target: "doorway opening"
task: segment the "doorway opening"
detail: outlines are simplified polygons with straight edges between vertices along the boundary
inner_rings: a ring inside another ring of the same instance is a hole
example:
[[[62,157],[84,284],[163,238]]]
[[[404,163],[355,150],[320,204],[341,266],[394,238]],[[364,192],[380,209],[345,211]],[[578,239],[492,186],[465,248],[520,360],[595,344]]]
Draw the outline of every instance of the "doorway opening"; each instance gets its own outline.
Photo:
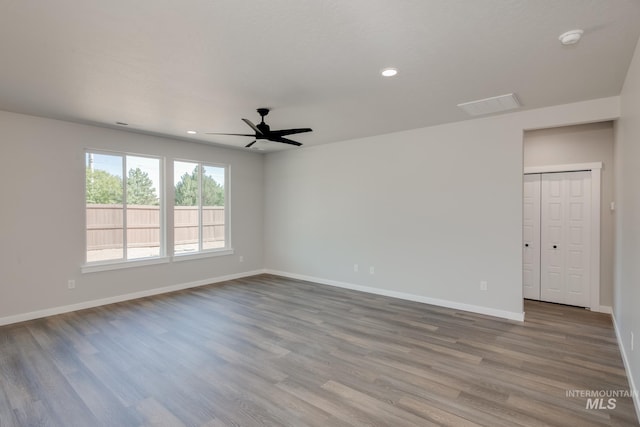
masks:
[[[523,298],[585,307],[594,311],[610,312],[612,297],[613,269],[613,122],[604,122],[529,131],[524,132],[523,223]]]

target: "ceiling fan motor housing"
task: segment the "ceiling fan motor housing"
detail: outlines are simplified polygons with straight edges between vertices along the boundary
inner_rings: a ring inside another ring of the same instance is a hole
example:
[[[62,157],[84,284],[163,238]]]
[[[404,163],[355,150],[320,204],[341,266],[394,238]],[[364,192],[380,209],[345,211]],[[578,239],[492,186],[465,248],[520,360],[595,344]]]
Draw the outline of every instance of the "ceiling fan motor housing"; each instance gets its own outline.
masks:
[[[256,137],[260,137],[264,138],[269,134],[270,130],[270,126],[263,122],[260,123],[255,126],[261,131],[263,135],[256,134]]]

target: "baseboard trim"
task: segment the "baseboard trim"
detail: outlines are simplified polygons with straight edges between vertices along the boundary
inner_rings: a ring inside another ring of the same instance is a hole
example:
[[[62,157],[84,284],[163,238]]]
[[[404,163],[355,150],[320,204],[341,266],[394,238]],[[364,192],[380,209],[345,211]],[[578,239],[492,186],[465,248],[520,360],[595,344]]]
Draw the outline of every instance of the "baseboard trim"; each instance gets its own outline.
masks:
[[[608,306],[599,306],[594,309],[592,309],[592,311],[609,314],[612,314],[612,307]]]
[[[317,277],[267,269],[263,269],[211,278],[126,294],[68,305],[3,317],[0,317],[0,326],[86,309],[114,303],[137,299],[220,282],[253,276],[266,273],[301,280],[309,281],[321,284],[406,300],[439,306],[517,321],[524,322],[524,313],[512,312],[440,299],[432,298],[408,293],[400,292],[326,279]]]
[[[105,298],[87,301],[79,303],[19,314],[0,318],[0,326],[61,314],[115,303],[147,297],[211,284],[263,274],[265,270],[256,270],[247,272],[233,274],[163,287]]]
[[[480,306],[473,305],[447,300],[437,299],[424,296],[354,284],[310,276],[268,269],[264,273],[286,277],[299,280],[303,280],[321,284],[385,296],[444,307],[464,311],[523,322],[524,320],[524,312],[520,313],[501,310]]]
[[[637,419],[640,423],[640,395],[639,397],[640,390],[636,387],[636,383],[633,376],[631,371],[630,366],[621,335],[618,326],[615,315],[611,315],[619,349],[622,356],[624,366],[627,376],[630,388],[633,393],[633,400]]]

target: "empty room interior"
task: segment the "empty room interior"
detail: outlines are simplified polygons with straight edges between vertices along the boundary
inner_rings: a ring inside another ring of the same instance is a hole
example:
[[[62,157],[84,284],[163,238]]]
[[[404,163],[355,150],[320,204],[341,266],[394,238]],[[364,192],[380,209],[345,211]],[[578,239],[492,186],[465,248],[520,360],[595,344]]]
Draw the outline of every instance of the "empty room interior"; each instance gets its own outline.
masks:
[[[0,183],[3,199],[0,215],[0,426],[604,426],[639,426],[640,330],[640,2],[636,0],[458,0],[181,1],[0,1]]]

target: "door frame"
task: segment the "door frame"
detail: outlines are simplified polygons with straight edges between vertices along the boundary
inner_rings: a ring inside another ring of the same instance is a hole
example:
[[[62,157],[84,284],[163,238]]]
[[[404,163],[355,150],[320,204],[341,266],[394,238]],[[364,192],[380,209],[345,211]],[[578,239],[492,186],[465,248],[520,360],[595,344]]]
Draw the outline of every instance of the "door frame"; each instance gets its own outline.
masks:
[[[590,304],[588,308],[593,311],[602,312],[609,312],[600,306],[600,232],[601,210],[601,176],[602,162],[594,162],[590,163],[585,163],[524,167],[524,174],[536,174],[566,172],[591,171],[591,230],[590,273],[589,282]]]

